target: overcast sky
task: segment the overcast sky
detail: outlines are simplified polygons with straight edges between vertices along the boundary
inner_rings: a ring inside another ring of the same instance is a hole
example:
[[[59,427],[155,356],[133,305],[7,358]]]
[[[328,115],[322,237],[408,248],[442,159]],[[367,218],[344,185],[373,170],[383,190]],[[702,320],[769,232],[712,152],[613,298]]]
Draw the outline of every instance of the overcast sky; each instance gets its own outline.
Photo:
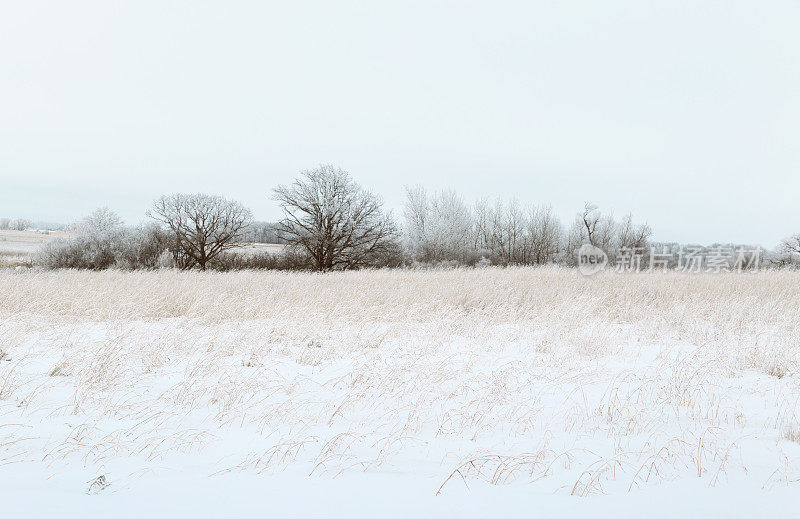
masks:
[[[268,194],[276,184],[290,182],[298,171],[323,163],[338,164],[400,213],[404,186],[421,183],[431,189],[455,188],[468,200],[483,196],[517,197],[523,203],[550,203],[567,223],[588,199],[620,216],[629,211],[653,227],[656,239],[684,242],[736,241],[770,246],[800,228],[800,1],[649,1],[449,2],[153,1],[43,2],[26,0],[2,3],[0,15],[0,215],[68,222],[106,204],[132,223],[140,222],[150,201],[164,192],[208,192],[238,199],[250,207],[258,219],[275,219],[280,212]]]

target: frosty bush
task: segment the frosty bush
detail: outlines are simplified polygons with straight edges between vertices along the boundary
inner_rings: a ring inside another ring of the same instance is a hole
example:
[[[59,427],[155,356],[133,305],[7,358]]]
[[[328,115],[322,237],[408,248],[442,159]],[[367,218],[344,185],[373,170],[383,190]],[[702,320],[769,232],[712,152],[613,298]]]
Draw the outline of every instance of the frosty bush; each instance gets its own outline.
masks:
[[[71,226],[71,230],[77,234],[75,238],[67,240],[58,240],[50,243],[43,247],[38,254],[35,261],[38,265],[48,268],[62,268],[103,269],[114,265],[124,232],[124,228],[121,220],[117,214],[107,208],[103,207],[96,210],[88,216]]]
[[[174,240],[170,234],[162,230],[156,225],[149,225],[134,229],[126,228],[117,214],[107,208],[101,208],[70,227],[76,236],[71,239],[56,240],[45,245],[36,256],[35,263],[39,266],[50,269],[68,268],[97,270],[109,268],[132,269],[151,269],[158,268],[165,264],[163,257],[165,253],[174,258]]]
[[[120,239],[120,245],[116,251],[115,267],[125,269],[152,269],[176,266],[175,239],[171,234],[163,230],[158,225],[150,224],[125,233]]]

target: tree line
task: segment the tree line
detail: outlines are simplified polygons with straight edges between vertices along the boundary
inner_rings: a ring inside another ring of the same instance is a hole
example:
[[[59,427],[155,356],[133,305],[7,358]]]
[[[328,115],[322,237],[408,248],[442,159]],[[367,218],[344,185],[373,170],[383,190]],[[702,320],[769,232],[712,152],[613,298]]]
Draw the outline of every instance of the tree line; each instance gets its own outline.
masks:
[[[22,218],[13,218],[2,217],[0,220],[0,230],[8,230],[23,231],[30,228],[32,224],[30,220]]]
[[[271,197],[281,208],[282,218],[276,223],[254,222],[251,211],[240,203],[220,196],[200,194],[171,194],[156,199],[146,213],[152,221],[137,228],[127,228],[113,211],[102,207],[73,226],[74,238],[51,243],[39,253],[36,263],[49,268],[129,269],[170,267],[225,270],[249,268],[296,269],[327,271],[370,267],[512,265],[575,264],[574,251],[586,242],[606,251],[612,266],[617,260],[617,250],[648,248],[652,234],[649,224],[635,222],[631,213],[619,219],[588,202],[566,227],[548,205],[523,206],[517,201],[481,199],[469,204],[453,190],[430,192],[421,186],[407,188],[400,225],[392,213],[384,210],[380,197],[362,188],[346,171],[331,165],[324,165],[303,172],[290,184],[276,186]],[[800,264],[800,234],[784,241],[772,260],[783,264]],[[242,244],[256,242],[282,244],[280,251],[248,250]]]

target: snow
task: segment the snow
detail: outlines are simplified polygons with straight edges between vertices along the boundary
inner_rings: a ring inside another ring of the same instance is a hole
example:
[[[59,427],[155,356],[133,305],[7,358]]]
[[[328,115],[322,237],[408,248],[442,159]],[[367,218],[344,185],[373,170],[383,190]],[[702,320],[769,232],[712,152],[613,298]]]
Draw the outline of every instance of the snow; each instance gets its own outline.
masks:
[[[710,288],[671,278],[646,278],[608,294],[599,283],[617,283],[613,276],[594,284],[565,273],[491,269],[483,273],[408,273],[379,297],[406,301],[375,309],[354,299],[375,289],[377,273],[326,276],[268,277],[260,280],[235,274],[186,278],[153,273],[166,293],[185,293],[184,281],[204,295],[215,286],[256,283],[273,291],[263,297],[276,302],[257,318],[215,314],[198,302],[174,316],[174,306],[155,311],[133,305],[145,295],[163,303],[157,287],[140,288],[141,277],[119,272],[115,284],[89,273],[70,280],[13,273],[0,280],[16,284],[21,302],[0,299],[0,348],[8,354],[0,363],[0,503],[10,516],[223,516],[264,511],[280,517],[559,517],[792,516],[800,494],[800,445],[797,441],[800,379],[791,304],[783,305],[787,313],[766,314],[752,302],[765,303],[775,292],[772,278],[723,279],[714,300],[686,315],[677,306],[631,314],[619,311],[620,301],[682,284],[684,303],[702,301],[694,296]],[[514,276],[541,276],[561,287],[564,308],[514,292]],[[70,306],[55,294],[47,307],[22,301],[52,289],[54,282],[85,302],[85,307]],[[104,302],[91,303],[80,287],[102,282],[108,289]],[[471,290],[482,275],[507,291]],[[437,291],[463,294],[454,306],[441,305]],[[794,276],[780,279],[787,293],[798,289]],[[741,283],[752,283],[749,299],[741,297]],[[431,276],[443,283],[425,291],[410,285],[430,286]],[[209,309],[234,304],[223,295]],[[319,303],[334,292],[347,301]],[[601,303],[590,311],[580,310],[587,299]],[[726,314],[708,313],[720,304]],[[286,284],[295,294],[280,295]]]

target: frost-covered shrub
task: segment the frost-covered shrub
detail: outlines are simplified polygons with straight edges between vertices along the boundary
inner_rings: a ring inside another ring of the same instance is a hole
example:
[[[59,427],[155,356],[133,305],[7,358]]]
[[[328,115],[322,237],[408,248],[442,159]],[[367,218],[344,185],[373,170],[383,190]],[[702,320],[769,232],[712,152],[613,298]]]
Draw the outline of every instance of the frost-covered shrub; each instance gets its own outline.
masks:
[[[91,214],[75,224],[70,228],[76,235],[74,239],[53,241],[40,250],[35,263],[46,268],[69,268],[92,269],[96,270],[108,268],[115,264],[122,242],[125,231],[122,221],[117,214],[107,208],[99,208]]]
[[[78,238],[69,240],[65,239],[55,240],[44,245],[37,253],[34,261],[36,265],[49,269],[68,268],[90,268],[88,260],[85,255],[85,244]]]
[[[175,249],[175,241],[173,236],[156,225],[150,224],[125,233],[120,239],[120,245],[117,249],[115,267],[123,269],[152,269],[161,268],[165,266],[172,267],[176,266]]]
[[[133,229],[126,228],[117,214],[105,208],[100,208],[70,228],[75,234],[75,238],[58,240],[48,243],[40,250],[35,259],[36,265],[50,269],[69,268],[99,270],[108,268],[133,269],[153,269],[161,267],[165,262],[162,257],[165,252],[173,257],[174,265],[174,241],[171,235],[154,224]]]

